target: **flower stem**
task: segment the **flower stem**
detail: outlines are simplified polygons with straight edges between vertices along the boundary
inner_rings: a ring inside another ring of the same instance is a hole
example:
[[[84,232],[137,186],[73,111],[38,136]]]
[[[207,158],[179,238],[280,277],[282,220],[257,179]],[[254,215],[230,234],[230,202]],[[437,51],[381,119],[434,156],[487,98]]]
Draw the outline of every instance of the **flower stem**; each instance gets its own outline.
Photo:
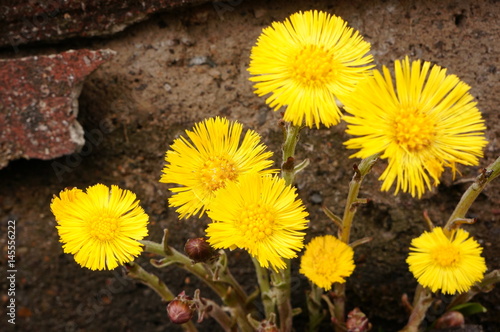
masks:
[[[165,244],[156,243],[151,241],[144,240],[140,241],[145,247],[144,251],[156,254],[165,257],[160,260],[151,260],[151,264],[158,268],[165,267],[171,265],[177,265],[195,275],[212,289],[222,300],[230,308],[236,319],[238,324],[242,331],[254,331],[247,319],[248,312],[246,306],[248,299],[246,295],[242,290],[240,285],[232,277],[226,267],[224,271],[219,271],[216,275],[207,269],[204,268],[203,264],[193,264],[189,258],[171,247],[165,250]]]
[[[290,264],[289,260],[286,260],[286,267],[277,271],[271,270],[271,279],[273,284],[273,288],[275,292],[276,305],[277,305],[280,321],[280,332],[290,332],[292,329],[292,318],[293,314],[290,301],[291,295],[291,271]]]
[[[273,301],[273,297],[269,278],[269,274],[267,269],[262,267],[258,261],[258,260],[252,257],[252,261],[254,265],[261,295],[261,298],[264,308],[266,320],[267,319],[271,318],[271,314],[275,314],[275,301]]]
[[[429,289],[425,288],[419,284],[416,289],[413,305],[412,311],[409,320],[407,324],[400,332],[418,332],[421,323],[425,317],[427,311],[433,302],[432,293]]]
[[[215,266],[204,265],[208,270],[215,269],[216,273],[215,273],[214,277],[217,281],[224,282],[231,286],[233,290],[234,290],[239,301],[243,304],[246,309],[250,308],[255,309],[249,298],[238,281],[237,282],[230,270],[227,266],[227,257],[224,251],[221,249],[219,256],[219,260],[214,264]]]
[[[146,271],[138,264],[134,262],[130,262],[125,264],[126,273],[127,277],[134,279],[148,286],[152,289],[166,302],[172,301],[176,297],[170,290],[159,278],[159,277]]]
[[[333,311],[335,315],[332,319],[332,321],[334,317],[334,330],[337,332],[345,332],[345,304],[346,300],[345,291],[345,283],[334,283],[334,295],[333,299],[334,309]]]
[[[321,323],[325,317],[325,314],[323,310],[322,301],[323,289],[315,285],[315,284],[310,281],[311,289],[308,293],[306,298],[309,317],[309,321],[308,330],[309,332],[313,332],[317,331]]]
[[[361,203],[366,203],[366,200],[360,200],[358,196],[361,185],[364,178],[370,171],[380,155],[381,154],[376,154],[362,160],[359,165],[354,165],[354,171],[355,173],[349,185],[349,190],[342,220],[342,226],[339,232],[339,239],[348,245],[350,241],[350,234],[354,216],[357,210],[357,206]],[[336,283],[334,286],[334,291],[335,295],[333,300],[334,304],[334,310],[336,323],[334,328],[337,332],[342,331],[345,323],[345,284]]]
[[[299,135],[301,128],[300,126],[296,126],[290,123],[285,123],[284,132],[283,157],[283,161],[281,175],[285,181],[286,185],[293,185],[295,176],[295,150],[297,143],[299,139]]]
[[[489,182],[500,175],[500,156],[496,160],[485,169],[484,168],[478,176],[477,176],[475,181],[467,190],[463,195],[460,200],[445,226],[444,229],[448,231],[452,229],[455,220],[460,219],[464,219],[467,212],[475,200]]]
[[[198,305],[197,309],[198,311],[198,324],[207,316],[214,318],[219,324],[225,332],[230,332],[234,331],[233,324],[232,320],[217,303],[209,299],[200,297],[200,289],[196,289],[194,296],[194,300]]]
[[[279,314],[280,328],[281,332],[287,332],[292,330],[292,310],[290,296],[291,298],[291,271],[290,260],[286,260],[286,267],[278,272],[272,271],[273,289]],[[295,169],[295,150],[299,137],[301,126],[296,126],[291,123],[285,122],[284,127],[283,161],[281,175],[284,180],[286,185],[293,186],[296,172]]]
[[[359,165],[354,165],[354,169],[355,173],[349,185],[349,190],[346,204],[342,221],[342,228],[340,234],[340,240],[349,245],[350,237],[350,233],[354,216],[357,211],[357,206],[359,205],[359,201],[358,196],[361,185],[364,178],[370,171],[380,155],[381,154],[376,154],[362,160]]]
[[[128,262],[125,266],[126,275],[131,278],[136,280],[144,284],[153,290],[161,297],[163,301],[168,302],[173,300],[175,296],[170,290],[159,278],[159,277],[146,271],[138,264],[134,262]],[[182,324],[183,330],[189,332],[197,332],[197,329],[192,321],[188,321],[187,323]]]

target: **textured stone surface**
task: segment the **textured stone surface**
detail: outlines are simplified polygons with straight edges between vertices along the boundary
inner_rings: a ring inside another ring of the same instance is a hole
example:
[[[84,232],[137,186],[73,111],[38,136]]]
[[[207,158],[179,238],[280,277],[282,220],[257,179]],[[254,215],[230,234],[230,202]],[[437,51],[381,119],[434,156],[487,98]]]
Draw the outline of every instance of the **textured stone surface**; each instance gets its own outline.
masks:
[[[112,57],[115,52],[110,50],[78,50],[45,56],[35,56],[16,59],[0,60],[0,168],[5,167],[10,160],[21,158],[29,158],[50,159],[74,152],[82,147],[85,142],[81,125],[76,120],[78,109],[78,100],[85,77],[95,70],[98,66]]]
[[[19,45],[43,41],[56,41],[71,37],[81,36],[85,37],[111,34],[122,30],[130,24],[143,20],[151,14],[159,11],[196,3],[207,2],[200,0],[148,0],[144,1],[126,0],[87,0],[83,1],[69,0],[51,0],[47,1],[25,0],[5,0],[0,7],[0,47],[11,47],[17,51]]]

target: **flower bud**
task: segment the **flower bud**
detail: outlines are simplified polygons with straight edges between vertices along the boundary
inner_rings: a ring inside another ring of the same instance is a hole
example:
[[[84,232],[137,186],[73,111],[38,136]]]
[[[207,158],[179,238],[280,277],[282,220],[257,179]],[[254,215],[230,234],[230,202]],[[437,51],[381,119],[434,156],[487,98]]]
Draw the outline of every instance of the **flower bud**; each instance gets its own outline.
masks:
[[[355,308],[350,312],[349,313],[347,317],[346,327],[348,332],[365,332],[370,330],[372,326],[365,314],[361,312],[359,308]]]
[[[463,314],[457,311],[449,311],[444,314],[437,320],[435,325],[435,329],[447,329],[459,327],[463,327],[465,323]]]
[[[191,297],[185,295],[183,290],[179,295],[172,300],[167,306],[167,312],[170,319],[172,323],[177,324],[183,324],[189,321],[193,316],[194,312],[196,308],[195,302],[193,301]]]
[[[215,257],[216,253],[215,251],[206,240],[206,239],[202,237],[200,238],[196,238],[188,239],[185,245],[184,250],[189,258],[195,263],[202,262],[206,262]]]

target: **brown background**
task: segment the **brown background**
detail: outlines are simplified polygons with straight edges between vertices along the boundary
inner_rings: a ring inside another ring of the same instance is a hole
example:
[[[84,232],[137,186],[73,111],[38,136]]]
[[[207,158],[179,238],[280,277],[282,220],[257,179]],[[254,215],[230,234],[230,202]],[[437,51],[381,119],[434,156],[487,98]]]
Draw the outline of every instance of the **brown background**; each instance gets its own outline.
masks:
[[[178,221],[176,213],[167,207],[168,185],[159,183],[164,154],[173,139],[196,122],[215,115],[225,116],[259,132],[275,154],[276,162],[280,157],[281,132],[277,124],[280,115],[269,110],[262,99],[253,94],[247,71],[250,50],[262,28],[299,10],[320,9],[342,17],[370,41],[376,64],[392,66],[392,61],[408,55],[437,63],[469,84],[486,121],[489,144],[479,167],[460,167],[461,175],[454,180],[446,173],[440,186],[419,200],[405,194],[380,193],[378,178],[386,163],[378,163],[363,185],[361,195],[374,201],[361,208],[355,220],[353,239],[372,235],[373,241],[356,252],[357,269],[348,281],[348,309],[358,306],[366,313],[378,331],[393,331],[404,326],[407,316],[399,301],[403,293],[413,294],[416,284],[404,263],[410,240],[424,230],[422,213],[425,209],[436,224],[442,225],[480,168],[485,167],[500,155],[499,75],[500,39],[500,4],[495,1],[350,1],[240,1],[211,3],[157,13],[111,36],[67,39],[57,42],[20,45],[18,53],[8,46],[2,50],[2,58],[52,53],[74,48],[113,49],[118,53],[88,78],[81,93],[79,120],[87,132],[96,139],[88,141],[85,151],[51,161],[19,160],[0,170],[1,235],[5,233],[8,218],[17,220],[17,329],[21,331],[172,331],[178,329],[169,323],[162,303],[153,291],[122,278],[119,270],[96,272],[80,268],[70,255],[63,254],[49,207],[51,196],[69,185],[84,188],[95,183],[114,184],[136,192],[150,217],[150,239],[159,241],[162,228],[170,228],[172,245],[180,249],[187,238],[203,235],[207,219]],[[328,129],[304,130],[297,152],[298,158],[311,158],[311,166],[296,179],[299,192],[310,213],[310,229],[307,237],[337,231],[319,209],[322,203],[338,214],[342,213],[353,161],[342,144],[347,138],[342,124]],[[483,244],[489,270],[500,269],[500,179],[482,192],[468,216],[478,218],[478,224],[466,228]],[[497,331],[500,327],[500,291],[496,290],[476,298],[488,309],[488,313],[472,316],[467,322],[481,324],[486,331]],[[193,277],[172,268],[159,271],[147,264],[148,257],[144,255],[137,260],[149,270],[160,274],[174,292],[192,292],[200,285]],[[235,251],[230,254],[234,274],[251,292],[254,282],[253,272],[246,253]],[[305,308],[304,294],[309,282],[295,271],[293,281],[294,305]],[[56,174],[53,161],[69,166],[70,172]],[[305,314],[294,319],[297,331],[304,330]],[[2,301],[6,300],[6,284],[2,279]],[[200,330],[210,330],[211,322],[206,322]],[[2,235],[0,245],[5,249],[6,237]],[[437,314],[438,309],[430,312],[429,321]],[[211,295],[208,290],[202,289],[202,294]]]

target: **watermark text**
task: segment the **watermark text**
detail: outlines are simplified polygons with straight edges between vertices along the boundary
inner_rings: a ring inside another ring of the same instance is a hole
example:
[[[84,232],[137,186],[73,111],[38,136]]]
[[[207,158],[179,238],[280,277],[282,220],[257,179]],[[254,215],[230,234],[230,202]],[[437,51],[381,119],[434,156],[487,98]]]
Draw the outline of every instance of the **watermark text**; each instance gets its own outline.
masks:
[[[6,307],[7,307],[7,321],[11,324],[15,324],[16,316],[16,275],[17,271],[16,262],[16,220],[8,220],[7,229],[7,271],[6,276],[8,288],[7,289],[7,295],[8,299]]]

